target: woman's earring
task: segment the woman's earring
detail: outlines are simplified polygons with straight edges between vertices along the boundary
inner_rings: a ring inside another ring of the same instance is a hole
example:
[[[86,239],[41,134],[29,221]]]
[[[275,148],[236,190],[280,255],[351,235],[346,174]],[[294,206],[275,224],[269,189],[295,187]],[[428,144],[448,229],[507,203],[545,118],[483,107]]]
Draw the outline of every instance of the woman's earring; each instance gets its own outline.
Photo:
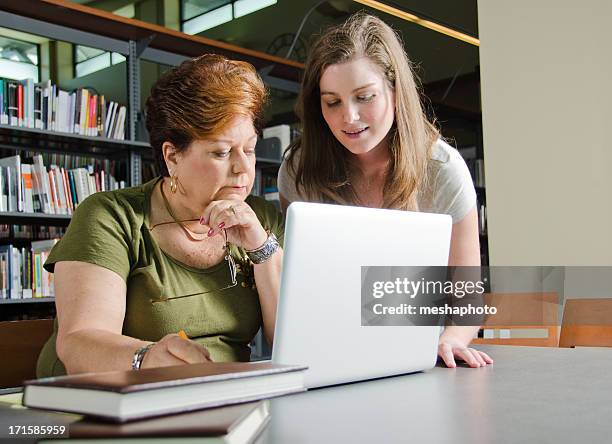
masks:
[[[176,193],[178,186],[178,177],[175,175],[171,175],[170,180],[170,190],[172,193]]]

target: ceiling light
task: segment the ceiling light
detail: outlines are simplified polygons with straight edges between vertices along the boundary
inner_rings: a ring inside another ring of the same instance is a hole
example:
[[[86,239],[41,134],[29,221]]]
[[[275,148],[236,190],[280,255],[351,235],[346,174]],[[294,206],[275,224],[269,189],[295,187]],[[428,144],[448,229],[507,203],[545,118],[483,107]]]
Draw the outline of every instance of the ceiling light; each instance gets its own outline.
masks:
[[[359,3],[408,21],[412,22],[420,26],[433,30],[437,32],[465,42],[476,46],[480,46],[480,42],[478,38],[472,36],[426,19],[421,18],[416,15],[375,0],[353,0],[357,3]]]

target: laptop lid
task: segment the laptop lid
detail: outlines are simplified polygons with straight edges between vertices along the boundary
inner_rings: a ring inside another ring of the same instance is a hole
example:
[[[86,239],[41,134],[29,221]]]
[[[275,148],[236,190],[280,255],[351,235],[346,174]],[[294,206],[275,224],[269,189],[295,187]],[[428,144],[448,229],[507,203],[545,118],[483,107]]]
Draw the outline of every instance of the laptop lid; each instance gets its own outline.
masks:
[[[361,326],[361,266],[447,266],[452,222],[450,216],[446,215],[334,205],[296,202],[289,206],[286,224],[283,265],[272,358],[276,363],[298,363],[307,365],[306,386],[311,388],[424,370],[433,367],[436,361],[439,326]]]

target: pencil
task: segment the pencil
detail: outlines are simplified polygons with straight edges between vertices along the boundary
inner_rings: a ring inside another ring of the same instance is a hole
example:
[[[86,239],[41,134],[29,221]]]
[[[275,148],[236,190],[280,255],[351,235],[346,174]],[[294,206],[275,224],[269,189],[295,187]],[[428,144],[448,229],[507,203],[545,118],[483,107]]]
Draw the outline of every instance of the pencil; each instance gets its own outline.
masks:
[[[183,339],[187,340],[189,339],[185,332],[183,331],[185,330],[180,330],[178,333],[179,336]]]

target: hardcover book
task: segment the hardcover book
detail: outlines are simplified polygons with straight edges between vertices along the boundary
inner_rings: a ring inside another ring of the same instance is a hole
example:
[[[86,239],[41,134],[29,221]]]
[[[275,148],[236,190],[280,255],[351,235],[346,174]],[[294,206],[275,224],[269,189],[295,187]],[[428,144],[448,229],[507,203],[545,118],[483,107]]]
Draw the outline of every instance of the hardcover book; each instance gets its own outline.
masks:
[[[251,401],[303,391],[305,366],[291,366],[262,362],[250,363],[230,362],[226,363],[207,363],[145,369],[138,371],[120,371],[80,374],[26,381],[23,402],[27,407],[76,413],[104,418],[116,422],[120,422]]]

